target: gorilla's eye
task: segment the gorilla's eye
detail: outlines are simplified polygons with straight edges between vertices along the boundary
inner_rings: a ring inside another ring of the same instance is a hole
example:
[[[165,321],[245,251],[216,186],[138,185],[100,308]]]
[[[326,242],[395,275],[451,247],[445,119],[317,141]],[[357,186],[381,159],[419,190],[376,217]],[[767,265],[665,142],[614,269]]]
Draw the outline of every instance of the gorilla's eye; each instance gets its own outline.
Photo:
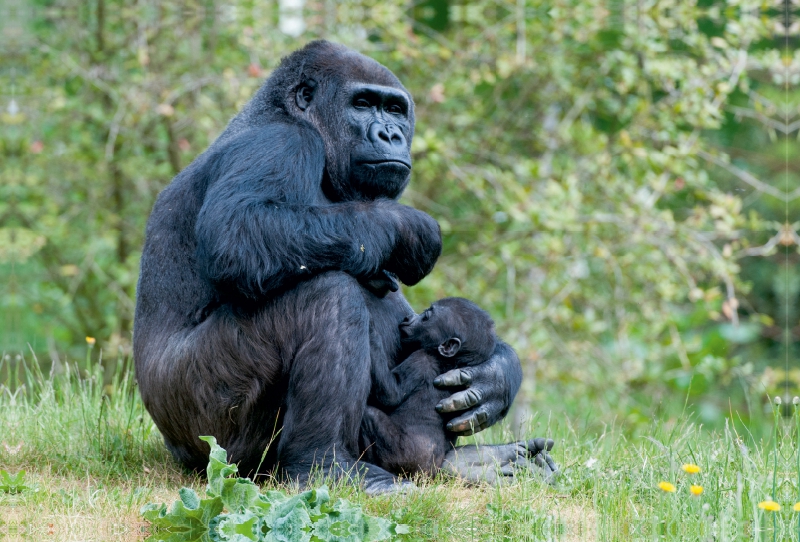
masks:
[[[430,317],[430,312],[431,311],[427,310],[425,311],[424,311],[421,317],[422,322],[423,321],[427,321]]]
[[[372,107],[371,106],[370,102],[365,98],[357,98],[354,103],[354,107],[361,109],[368,108]]]
[[[403,114],[403,109],[400,105],[396,104],[391,104],[385,109],[391,114],[399,115]]]

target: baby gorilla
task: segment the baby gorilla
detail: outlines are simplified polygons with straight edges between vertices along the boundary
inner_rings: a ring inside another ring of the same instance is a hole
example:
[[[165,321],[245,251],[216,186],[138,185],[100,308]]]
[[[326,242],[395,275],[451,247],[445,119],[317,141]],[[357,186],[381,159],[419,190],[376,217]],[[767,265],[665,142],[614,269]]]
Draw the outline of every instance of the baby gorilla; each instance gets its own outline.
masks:
[[[417,472],[435,473],[442,465],[446,454],[455,444],[456,437],[447,435],[443,427],[449,419],[437,413],[434,407],[453,391],[436,389],[432,381],[439,375],[454,368],[480,364],[491,356],[495,348],[494,323],[488,314],[472,302],[462,298],[446,298],[436,302],[421,314],[406,319],[399,325],[405,351],[416,350],[393,370],[381,372],[373,366],[373,387],[371,401],[378,404],[383,410],[370,406],[365,411],[360,439],[365,461],[378,465],[391,472],[411,474]]]

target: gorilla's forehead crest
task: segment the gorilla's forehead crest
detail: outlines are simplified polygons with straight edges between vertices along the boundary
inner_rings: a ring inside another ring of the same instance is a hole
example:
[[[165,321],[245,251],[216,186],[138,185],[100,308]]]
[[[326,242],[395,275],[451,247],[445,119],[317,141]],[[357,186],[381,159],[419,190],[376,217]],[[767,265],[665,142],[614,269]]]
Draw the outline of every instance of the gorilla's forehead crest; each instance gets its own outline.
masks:
[[[406,95],[410,104],[409,116],[412,136],[414,121],[414,105],[412,96],[393,73],[379,62],[344,46],[323,40],[309,42],[305,47],[286,56],[251,99],[231,121],[226,129],[212,146],[217,147],[234,135],[247,129],[268,124],[285,115],[296,118],[298,113],[294,104],[294,96],[300,85],[312,78],[318,84],[317,95],[328,102],[337,100],[339,91],[345,87],[345,83],[359,82],[392,87],[402,90]]]
[[[282,75],[280,72],[289,72],[298,78],[311,77],[317,77],[324,80],[343,80],[370,83],[401,88],[405,88],[392,72],[375,60],[339,44],[332,43],[324,40],[319,40],[308,43],[304,48],[294,52],[283,59],[280,65],[271,78]]]

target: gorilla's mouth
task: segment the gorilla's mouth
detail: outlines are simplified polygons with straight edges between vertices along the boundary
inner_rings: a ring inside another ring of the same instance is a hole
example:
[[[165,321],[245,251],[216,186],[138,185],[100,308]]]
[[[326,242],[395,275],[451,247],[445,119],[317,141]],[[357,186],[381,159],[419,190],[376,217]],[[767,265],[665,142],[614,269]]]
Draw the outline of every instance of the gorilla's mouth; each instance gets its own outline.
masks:
[[[359,165],[375,166],[388,165],[398,165],[410,170],[411,168],[411,164],[407,162],[401,160],[393,159],[388,159],[386,160],[378,160],[362,161]]]

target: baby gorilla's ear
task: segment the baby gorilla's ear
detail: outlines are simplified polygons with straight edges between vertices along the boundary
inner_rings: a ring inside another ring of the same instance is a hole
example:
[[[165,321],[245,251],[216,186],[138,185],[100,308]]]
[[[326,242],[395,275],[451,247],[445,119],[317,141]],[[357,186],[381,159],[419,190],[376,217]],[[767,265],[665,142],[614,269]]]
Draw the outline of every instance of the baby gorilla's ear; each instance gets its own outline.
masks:
[[[460,339],[454,337],[446,340],[438,346],[438,352],[444,357],[451,357],[455,356],[461,347],[461,343]]]

